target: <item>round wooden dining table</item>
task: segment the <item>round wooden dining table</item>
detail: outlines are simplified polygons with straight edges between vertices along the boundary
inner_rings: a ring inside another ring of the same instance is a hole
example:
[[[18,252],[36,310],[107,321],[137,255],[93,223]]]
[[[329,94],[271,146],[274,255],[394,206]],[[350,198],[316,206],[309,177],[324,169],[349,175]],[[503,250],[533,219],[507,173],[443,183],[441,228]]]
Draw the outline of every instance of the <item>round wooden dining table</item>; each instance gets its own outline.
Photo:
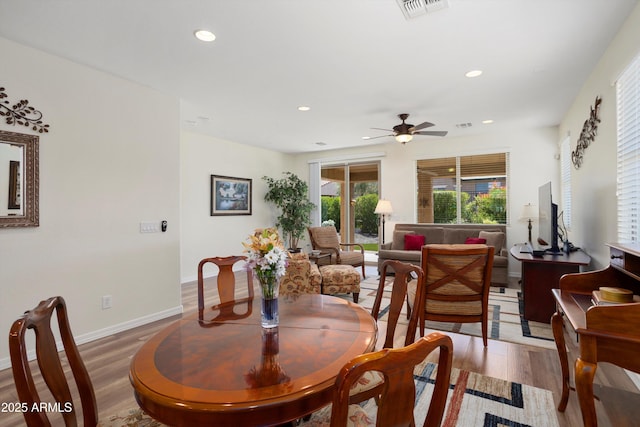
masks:
[[[146,342],[133,357],[130,369],[130,378],[138,404],[152,417],[168,425],[183,426],[265,426],[283,424],[300,418],[330,403],[332,399],[335,379],[342,366],[354,357],[374,349],[377,335],[376,321],[361,306],[337,297],[315,294],[279,297],[280,324],[277,328],[263,329],[260,323],[260,298],[245,299],[222,305],[183,318],[173,323]]]

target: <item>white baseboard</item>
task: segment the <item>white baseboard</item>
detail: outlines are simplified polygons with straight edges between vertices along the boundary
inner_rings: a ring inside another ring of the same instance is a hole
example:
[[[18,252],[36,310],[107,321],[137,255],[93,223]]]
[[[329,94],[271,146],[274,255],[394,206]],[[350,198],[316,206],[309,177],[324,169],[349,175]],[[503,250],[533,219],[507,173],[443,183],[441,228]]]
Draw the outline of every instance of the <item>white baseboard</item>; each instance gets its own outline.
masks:
[[[176,315],[183,314],[183,306],[181,305],[155,313],[114,325],[98,330],[74,337],[77,345],[85,344],[111,335],[141,326]],[[0,359],[0,370],[11,368],[11,362],[9,357]],[[35,360],[35,349],[27,351],[27,356],[29,360]],[[59,352],[63,350],[62,341],[56,341]]]

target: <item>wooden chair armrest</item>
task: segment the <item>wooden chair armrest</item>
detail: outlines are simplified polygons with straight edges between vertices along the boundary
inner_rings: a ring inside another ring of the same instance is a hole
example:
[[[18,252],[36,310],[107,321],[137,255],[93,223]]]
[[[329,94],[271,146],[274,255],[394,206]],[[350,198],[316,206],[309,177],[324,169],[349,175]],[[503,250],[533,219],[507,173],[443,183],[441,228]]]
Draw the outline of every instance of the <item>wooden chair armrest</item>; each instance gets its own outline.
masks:
[[[339,255],[339,249],[334,247],[328,247],[317,245],[316,245],[312,248],[315,250],[328,251],[332,252],[337,255]]]
[[[340,243],[340,246],[349,247],[359,247],[362,254],[363,252],[364,254],[364,248],[362,244],[356,243]]]

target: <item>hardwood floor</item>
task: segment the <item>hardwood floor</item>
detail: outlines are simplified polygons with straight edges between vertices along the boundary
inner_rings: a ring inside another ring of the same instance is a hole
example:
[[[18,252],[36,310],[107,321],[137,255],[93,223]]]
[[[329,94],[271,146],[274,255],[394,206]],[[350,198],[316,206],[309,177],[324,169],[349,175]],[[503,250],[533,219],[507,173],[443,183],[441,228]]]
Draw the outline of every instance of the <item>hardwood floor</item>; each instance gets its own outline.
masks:
[[[454,367],[551,390],[557,405],[560,394],[560,368],[556,351],[490,340],[487,349],[483,347],[481,338],[451,334],[454,342]],[[128,376],[130,359],[143,342],[179,317],[175,316],[111,336],[80,346],[80,352],[92,378],[101,417],[136,406]],[[602,362],[597,371],[595,385],[596,394],[600,400],[596,402],[599,425],[605,427],[636,426],[640,417],[640,391],[621,369]],[[555,412],[561,427],[582,426],[582,420],[576,395],[572,391],[566,413]],[[17,398],[10,368],[0,372],[0,403],[16,402]],[[185,314],[196,310],[197,293],[195,282],[182,285],[182,297]],[[24,426],[22,414],[0,412],[0,427]],[[570,359],[577,356],[577,343],[567,334]],[[375,277],[376,273],[374,268],[367,267],[367,275]],[[71,320],[73,325],[73,307],[69,307]],[[245,274],[238,274],[238,281],[244,280]],[[207,303],[216,303],[215,298],[208,298]],[[43,395],[42,400],[47,402],[47,396]]]

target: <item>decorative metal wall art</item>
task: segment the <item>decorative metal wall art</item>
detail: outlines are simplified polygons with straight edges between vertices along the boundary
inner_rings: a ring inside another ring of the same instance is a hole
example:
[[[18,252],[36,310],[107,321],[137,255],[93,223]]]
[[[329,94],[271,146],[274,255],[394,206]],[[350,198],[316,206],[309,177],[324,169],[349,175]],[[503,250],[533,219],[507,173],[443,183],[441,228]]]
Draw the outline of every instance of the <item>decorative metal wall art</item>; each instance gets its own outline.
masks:
[[[571,155],[572,161],[576,169],[580,168],[581,164],[582,164],[584,151],[595,138],[597,131],[598,125],[601,121],[599,117],[599,110],[601,102],[601,97],[596,97],[594,106],[590,108],[590,116],[584,123],[583,128],[579,137],[576,148]]]
[[[4,99],[8,96],[5,92],[5,88],[0,86],[0,116],[6,117],[6,123],[9,124],[14,125],[18,124],[26,127],[30,127],[35,131],[42,133],[47,133],[49,129],[49,124],[44,124],[41,120],[43,116],[41,112],[30,105],[28,100],[21,100],[9,108],[9,101]]]

